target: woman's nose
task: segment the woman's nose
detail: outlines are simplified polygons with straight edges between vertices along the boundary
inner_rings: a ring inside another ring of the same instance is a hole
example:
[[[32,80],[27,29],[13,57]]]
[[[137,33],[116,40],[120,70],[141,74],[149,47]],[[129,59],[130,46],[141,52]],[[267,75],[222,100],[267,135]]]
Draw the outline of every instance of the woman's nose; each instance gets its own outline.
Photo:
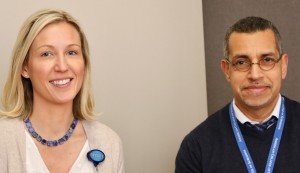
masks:
[[[68,64],[66,59],[64,55],[59,55],[61,56],[58,56],[56,60],[55,67],[54,69],[57,71],[64,72],[68,70]]]

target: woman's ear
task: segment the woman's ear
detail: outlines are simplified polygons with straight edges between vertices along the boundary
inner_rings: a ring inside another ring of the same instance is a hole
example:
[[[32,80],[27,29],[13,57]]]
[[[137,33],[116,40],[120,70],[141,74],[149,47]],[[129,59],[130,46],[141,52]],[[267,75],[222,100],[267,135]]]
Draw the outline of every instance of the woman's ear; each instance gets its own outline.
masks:
[[[28,72],[27,66],[25,64],[22,69],[21,75],[25,78],[30,78]]]

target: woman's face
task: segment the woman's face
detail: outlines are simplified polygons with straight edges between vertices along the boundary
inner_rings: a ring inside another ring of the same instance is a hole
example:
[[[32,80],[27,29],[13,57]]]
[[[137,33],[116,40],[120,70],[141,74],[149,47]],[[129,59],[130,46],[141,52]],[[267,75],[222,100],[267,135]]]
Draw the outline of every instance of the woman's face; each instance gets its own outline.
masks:
[[[62,104],[67,103],[72,104],[73,100],[79,91],[82,85],[85,71],[85,65],[81,45],[80,35],[74,26],[65,22],[51,23],[47,26],[37,35],[32,44],[29,51],[29,56],[27,64],[23,68],[22,75],[27,78],[30,78],[33,89],[34,102],[44,102],[54,104]]]

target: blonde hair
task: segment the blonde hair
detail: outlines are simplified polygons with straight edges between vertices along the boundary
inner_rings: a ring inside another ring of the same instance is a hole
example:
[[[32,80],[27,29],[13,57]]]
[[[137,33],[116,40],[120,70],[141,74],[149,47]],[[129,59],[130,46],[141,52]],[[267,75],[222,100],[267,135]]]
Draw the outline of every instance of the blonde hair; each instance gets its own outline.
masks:
[[[65,22],[70,24],[76,28],[80,36],[83,55],[85,66],[85,74],[82,86],[80,90],[73,101],[73,113],[76,118],[81,119],[93,119],[94,111],[94,104],[91,92],[90,65],[89,49],[86,37],[76,19],[75,19],[68,13],[62,10],[46,9],[34,13],[25,21],[20,30],[13,50],[11,60],[12,58],[11,64],[6,83],[5,84],[2,97],[2,101],[5,111],[1,112],[1,114],[11,118],[16,117],[21,117],[22,119],[26,119],[31,115],[33,107],[33,91],[30,79],[23,78],[21,75],[22,69],[28,60],[28,53],[31,45],[35,38],[43,28],[50,24],[58,22]]]

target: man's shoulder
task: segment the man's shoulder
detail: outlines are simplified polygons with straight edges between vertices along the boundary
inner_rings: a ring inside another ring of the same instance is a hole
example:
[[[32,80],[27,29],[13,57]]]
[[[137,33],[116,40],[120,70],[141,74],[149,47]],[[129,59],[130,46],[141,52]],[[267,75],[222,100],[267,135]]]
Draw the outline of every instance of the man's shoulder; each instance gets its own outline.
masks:
[[[296,101],[284,96],[284,105],[286,109],[286,113],[287,119],[289,119],[298,122],[299,119],[300,121],[300,115],[299,117],[300,111],[300,103],[297,101]]]
[[[298,108],[300,108],[300,103],[297,101],[285,96],[283,96],[285,105],[286,106]]]
[[[229,104],[228,104],[222,108],[209,116],[208,116],[206,120],[205,120],[193,129],[187,136],[194,137],[196,136],[198,138],[199,136],[203,137],[207,136],[208,137],[212,136],[217,135],[221,132],[219,131],[225,128],[226,130],[229,125],[230,125],[229,112]]]

